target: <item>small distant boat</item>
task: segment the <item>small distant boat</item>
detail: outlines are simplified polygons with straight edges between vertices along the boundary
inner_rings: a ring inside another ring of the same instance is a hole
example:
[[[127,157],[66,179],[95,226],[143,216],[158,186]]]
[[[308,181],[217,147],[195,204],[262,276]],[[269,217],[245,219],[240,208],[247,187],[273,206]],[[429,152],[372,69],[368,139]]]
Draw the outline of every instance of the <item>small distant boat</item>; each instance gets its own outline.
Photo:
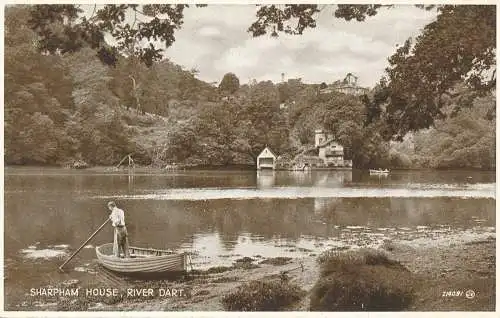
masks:
[[[388,174],[391,172],[387,169],[384,170],[380,169],[376,169],[378,170],[372,169],[369,170],[370,174]]]
[[[161,274],[178,272],[182,272],[186,271],[187,257],[187,253],[177,253],[169,251],[149,248],[129,247],[130,258],[119,258],[113,255],[113,243],[109,243],[96,247],[96,253],[99,263],[109,270],[123,274]]]

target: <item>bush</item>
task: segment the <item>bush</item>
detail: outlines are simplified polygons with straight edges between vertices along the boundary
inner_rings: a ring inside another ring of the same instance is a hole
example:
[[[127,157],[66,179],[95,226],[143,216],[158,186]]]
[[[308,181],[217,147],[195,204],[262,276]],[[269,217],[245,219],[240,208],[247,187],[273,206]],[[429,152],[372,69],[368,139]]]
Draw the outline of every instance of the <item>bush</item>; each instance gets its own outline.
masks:
[[[244,258],[236,259],[235,262],[238,263],[250,263],[254,261],[255,260],[249,257],[242,257]]]
[[[289,257],[275,257],[273,258],[269,258],[262,261],[258,264],[270,264],[275,266],[279,266],[288,264],[293,259]]]
[[[233,269],[232,267],[222,266],[215,266],[217,267],[212,267],[206,270],[206,273],[213,274],[221,273],[232,270]]]
[[[321,255],[318,260],[320,262],[321,270],[320,278],[312,290],[310,301],[310,310],[315,311],[394,311],[406,309],[411,303],[413,295],[412,288],[413,283],[411,273],[399,262],[391,260],[382,252],[370,250],[360,250],[342,253],[336,252],[327,252]]]
[[[225,309],[231,311],[278,311],[283,310],[287,307],[300,300],[304,293],[304,291],[297,285],[281,281],[252,281],[238,287],[237,290],[227,295],[222,298],[222,303]]]
[[[242,257],[244,258],[237,259],[233,265],[234,268],[243,269],[252,269],[260,267],[252,262],[255,261],[255,260],[249,257]]]
[[[248,270],[258,268],[261,266],[252,263],[250,262],[237,262],[233,264],[233,268],[238,269],[243,269]]]
[[[137,125],[144,127],[148,127],[154,125],[155,123],[155,118],[151,116],[138,116],[136,120],[137,120]]]

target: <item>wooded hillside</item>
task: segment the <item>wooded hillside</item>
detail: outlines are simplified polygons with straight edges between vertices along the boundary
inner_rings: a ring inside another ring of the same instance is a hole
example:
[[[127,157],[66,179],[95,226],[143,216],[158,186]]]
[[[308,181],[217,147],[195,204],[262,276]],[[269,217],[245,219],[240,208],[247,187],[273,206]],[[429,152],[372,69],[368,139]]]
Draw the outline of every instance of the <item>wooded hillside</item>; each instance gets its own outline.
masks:
[[[69,54],[42,54],[36,46],[38,36],[28,27],[29,11],[25,6],[9,6],[5,16],[5,164],[28,164],[61,165],[81,159],[92,165],[113,165],[130,152],[139,164],[161,166],[168,164],[223,165],[234,164],[254,164],[257,156],[266,145],[279,154],[291,157],[312,146],[314,129],[323,128],[330,130],[345,147],[345,158],[353,160],[355,167],[456,168],[464,167],[490,169],[495,166],[495,127],[494,116],[495,96],[491,94],[469,100],[470,109],[464,108],[455,114],[451,114],[458,99],[450,98],[446,102],[451,115],[449,119],[436,121],[435,127],[407,135],[403,142],[390,142],[387,136],[387,124],[382,121],[379,113],[385,110],[375,102],[381,87],[376,87],[368,96],[358,97],[338,93],[320,94],[320,84],[304,84],[298,79],[290,79],[283,83],[275,84],[270,81],[242,85],[235,74],[227,73],[217,86],[196,79],[197,70],[185,70],[174,62],[165,59],[148,67],[133,57],[120,57],[113,66],[104,64],[93,49],[86,47]],[[467,96],[468,90],[464,89],[459,97]]]

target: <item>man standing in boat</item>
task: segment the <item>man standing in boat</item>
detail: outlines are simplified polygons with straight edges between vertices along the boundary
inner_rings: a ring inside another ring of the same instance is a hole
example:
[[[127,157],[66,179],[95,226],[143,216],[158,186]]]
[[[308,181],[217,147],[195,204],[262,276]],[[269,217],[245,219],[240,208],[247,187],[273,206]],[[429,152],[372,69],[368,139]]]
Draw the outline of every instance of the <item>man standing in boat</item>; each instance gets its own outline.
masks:
[[[123,253],[123,257],[130,257],[129,252],[128,237],[128,233],[125,224],[125,220],[124,211],[116,206],[114,201],[108,202],[108,207],[111,212],[109,217],[111,221],[114,228],[114,236],[113,253],[116,257],[120,257],[121,253]]]

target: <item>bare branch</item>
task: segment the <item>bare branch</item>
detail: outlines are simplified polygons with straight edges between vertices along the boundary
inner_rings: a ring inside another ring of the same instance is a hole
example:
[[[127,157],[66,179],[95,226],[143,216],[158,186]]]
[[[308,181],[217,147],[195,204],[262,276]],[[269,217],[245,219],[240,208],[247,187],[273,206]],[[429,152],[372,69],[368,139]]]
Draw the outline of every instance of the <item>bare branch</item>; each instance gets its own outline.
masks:
[[[147,16],[145,13],[135,7],[133,7],[133,10],[137,13],[141,14],[145,16]]]
[[[134,13],[134,20],[132,24],[131,29],[133,29],[137,20],[137,11],[134,7],[133,9]]]
[[[491,76],[489,81],[490,83],[494,83],[495,80],[496,82],[496,67],[493,71],[492,76]]]
[[[94,4],[94,7],[91,15],[88,19],[88,21],[91,21],[91,18],[92,20],[96,12],[97,8],[97,4]]]

